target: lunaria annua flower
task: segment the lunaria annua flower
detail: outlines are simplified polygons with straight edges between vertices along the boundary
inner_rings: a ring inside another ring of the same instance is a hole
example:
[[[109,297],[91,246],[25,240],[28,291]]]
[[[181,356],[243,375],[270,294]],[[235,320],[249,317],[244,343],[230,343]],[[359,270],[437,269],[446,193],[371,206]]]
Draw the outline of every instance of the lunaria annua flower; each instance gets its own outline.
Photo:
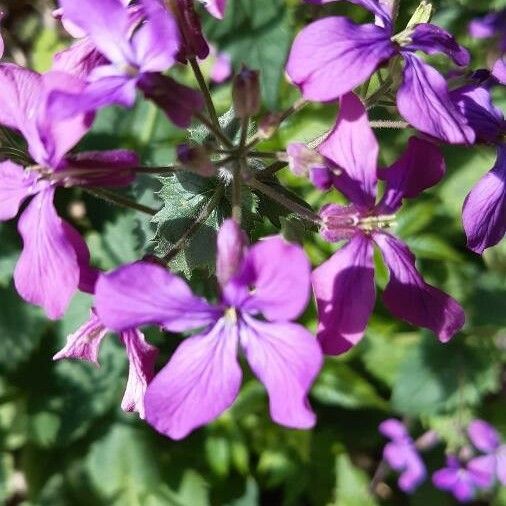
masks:
[[[397,106],[402,116],[417,129],[432,136],[450,143],[473,143],[475,139],[473,130],[466,124],[466,120],[456,108],[450,99],[445,78],[435,69],[421,60],[415,53],[419,50],[429,54],[444,53],[460,66],[468,65],[470,57],[468,51],[457,43],[452,35],[434,24],[420,23],[395,36],[393,22],[388,12],[375,0],[350,0],[372,12],[380,22],[376,24],[357,25],[345,17],[331,16],[314,22],[301,31],[293,44],[287,65],[287,72],[292,81],[300,87],[305,98],[314,101],[332,101],[349,92],[367,80],[381,65],[395,57],[401,57],[404,62],[402,82],[397,93]],[[321,4],[334,0],[305,0],[309,3]]]
[[[445,172],[444,160],[438,148],[430,142],[412,136],[404,155],[389,168],[381,170],[377,168],[379,147],[369,123],[365,109],[359,98],[350,93],[342,97],[339,117],[335,127],[319,148],[319,153],[329,160],[329,165],[340,169],[341,173],[330,172],[334,186],[350,200],[349,206],[331,204],[323,207],[320,213],[323,222],[321,232],[323,238],[330,242],[348,241],[345,245],[313,272],[312,282],[319,312],[318,337],[326,354],[342,354],[361,340],[374,306],[375,294],[373,252],[374,245],[379,247],[390,273],[390,278],[383,295],[384,304],[395,316],[412,324],[430,329],[445,343],[464,325],[465,315],[459,304],[447,294],[425,282],[415,266],[415,257],[404,243],[387,231],[404,198],[413,198],[439,181]],[[385,194],[377,204],[377,183],[379,177],[386,182]]]
[[[315,416],[308,404],[307,393],[322,365],[322,355],[317,340],[303,327],[293,322],[304,310],[309,298],[310,265],[301,248],[288,243],[280,237],[270,237],[249,248],[243,247],[243,233],[231,219],[221,226],[218,241],[218,277],[222,291],[219,301],[214,306],[193,294],[185,282],[158,265],[142,262],[131,264],[100,277],[97,285],[95,302],[99,317],[109,328],[120,331],[148,324],[157,324],[172,332],[183,332],[200,329],[197,334],[185,339],[165,366],[148,386],[145,398],[146,420],[160,432],[174,439],[183,438],[194,429],[211,421],[232,405],[239,392],[242,374],[236,355],[241,350],[254,373],[266,387],[269,395],[271,416],[277,423],[294,428],[309,428],[315,424]]]

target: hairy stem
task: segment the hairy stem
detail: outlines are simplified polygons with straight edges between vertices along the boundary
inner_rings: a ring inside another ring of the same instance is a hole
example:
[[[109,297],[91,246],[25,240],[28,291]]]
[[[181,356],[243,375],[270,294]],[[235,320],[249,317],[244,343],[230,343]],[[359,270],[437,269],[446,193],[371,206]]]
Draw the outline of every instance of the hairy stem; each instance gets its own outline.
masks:
[[[273,200],[284,206],[284,207],[297,214],[301,217],[313,223],[318,224],[320,223],[320,219],[317,214],[273,189],[273,188],[256,179],[248,180],[248,185],[252,188],[262,193]]]
[[[120,207],[132,209],[149,215],[153,216],[157,214],[158,210],[143,205],[139,203],[128,198],[111,191],[100,188],[85,188],[81,188],[87,193],[99,199],[103,200]]]
[[[377,128],[398,129],[404,129],[408,127],[409,125],[407,122],[401,121],[379,120],[375,120],[377,121],[370,121],[370,126],[373,128]]]
[[[232,193],[232,217],[236,222],[236,223],[240,224],[242,219],[242,202],[241,198],[242,184],[242,170],[244,166],[244,160],[241,159],[234,164],[233,172]]]

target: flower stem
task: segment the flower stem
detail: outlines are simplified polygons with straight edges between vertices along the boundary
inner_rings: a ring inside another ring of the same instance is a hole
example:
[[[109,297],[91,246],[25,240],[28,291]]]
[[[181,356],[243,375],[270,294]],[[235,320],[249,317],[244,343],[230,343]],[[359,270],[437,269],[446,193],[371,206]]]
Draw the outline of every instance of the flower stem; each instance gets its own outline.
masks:
[[[191,225],[174,245],[170,249],[162,259],[165,264],[169,263],[186,245],[189,240],[200,228],[208,219],[217,206],[223,195],[223,187],[219,186],[212,197],[204,206]]]
[[[132,209],[149,215],[153,216],[158,213],[158,210],[143,205],[128,198],[111,191],[100,188],[82,188],[85,192],[95,197],[121,207]]]
[[[222,130],[209,88],[203,75],[200,67],[195,57],[191,57],[189,61],[197,81],[205,100],[206,106],[210,119],[210,121],[203,121],[210,129],[222,142],[227,147],[231,148],[234,146],[224,134]],[[201,115],[196,116],[202,121],[202,118],[208,119]]]
[[[252,188],[262,193],[291,211],[297,214],[306,220],[316,224],[320,224],[320,217],[311,210],[292,200],[271,187],[256,179],[252,179],[248,181],[248,185]]]
[[[407,122],[401,121],[379,120],[375,120],[377,121],[370,121],[370,126],[373,128],[377,128],[398,129],[404,129],[408,127],[409,125]]]
[[[244,160],[242,159],[234,164],[233,172],[232,193],[232,217],[240,226],[242,218],[242,202],[241,198],[242,186],[242,170],[244,166]]]
[[[233,149],[234,147],[233,143],[227,138],[220,127],[215,125],[212,121],[203,114],[198,113],[194,115],[198,119],[206,126],[225,147],[229,149]]]

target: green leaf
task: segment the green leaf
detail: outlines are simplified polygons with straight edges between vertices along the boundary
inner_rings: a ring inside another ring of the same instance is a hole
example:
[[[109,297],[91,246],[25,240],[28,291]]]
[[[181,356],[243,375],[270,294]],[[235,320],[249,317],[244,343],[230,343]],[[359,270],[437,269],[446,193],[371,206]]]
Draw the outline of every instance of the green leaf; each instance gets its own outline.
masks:
[[[110,501],[106,504],[130,506],[141,506],[149,492],[155,489],[160,485],[161,479],[160,472],[157,466],[156,449],[148,440],[145,432],[130,426],[117,424],[105,436],[94,443],[89,454],[86,459],[86,466],[93,487],[101,498]]]
[[[235,0],[228,5],[226,17],[223,21],[218,22],[207,18],[206,23],[206,32],[209,38],[222,50],[230,54],[236,68],[243,64],[260,71],[261,75],[262,94],[267,107],[274,109],[277,105],[280,85],[291,37],[288,12],[284,0]]]
[[[165,206],[153,217],[153,222],[157,227],[156,234],[153,240],[155,252],[161,256],[165,256],[171,251],[175,251],[175,255],[170,263],[171,270],[182,271],[188,276],[195,268],[206,268],[211,271],[214,269],[216,249],[216,232],[226,215],[227,201],[221,194],[217,180],[204,178],[188,172],[183,172],[161,179],[163,185],[159,195]],[[214,209],[206,220],[202,218],[207,207],[214,205]],[[187,241],[181,242],[181,238],[187,237]]]
[[[226,437],[213,435],[208,437],[206,440],[205,447],[207,460],[212,470],[219,476],[226,476],[229,474],[231,461],[231,451],[230,442]]]
[[[92,256],[92,262],[105,270],[110,270],[122,264],[133,262],[139,259],[142,253],[142,248],[139,242],[137,231],[138,231],[139,223],[137,217],[134,213],[127,213],[119,216],[116,221],[107,223],[102,234],[94,232],[88,235],[87,240]]]
[[[323,404],[334,406],[339,406],[350,409],[372,407],[384,410],[387,406],[387,402],[379,396],[374,387],[346,364],[334,359],[328,359],[313,388],[312,393],[313,397]]]
[[[15,291],[13,286],[9,288],[0,288],[0,298],[2,306],[0,313],[0,340],[2,351],[0,355],[0,371],[11,371],[15,369],[22,363],[28,361],[32,352],[37,348],[44,334],[48,327],[48,322],[43,313],[40,309],[23,301]]]
[[[353,465],[348,455],[342,453],[336,459],[336,484],[335,499],[332,504],[336,506],[377,506],[378,504],[374,498],[370,493],[368,489],[370,479],[366,473]]]
[[[416,257],[437,260],[457,262],[462,262],[462,257],[459,252],[438,235],[432,234],[421,234],[406,240],[407,243],[414,253]]]
[[[499,364],[493,362],[493,354],[481,346],[473,346],[466,344],[457,338],[454,342],[442,345],[431,335],[424,334],[424,339],[408,353],[396,379],[391,399],[394,409],[406,415],[431,415],[449,411],[458,407],[478,405],[483,396],[495,390],[498,386],[500,370]]]

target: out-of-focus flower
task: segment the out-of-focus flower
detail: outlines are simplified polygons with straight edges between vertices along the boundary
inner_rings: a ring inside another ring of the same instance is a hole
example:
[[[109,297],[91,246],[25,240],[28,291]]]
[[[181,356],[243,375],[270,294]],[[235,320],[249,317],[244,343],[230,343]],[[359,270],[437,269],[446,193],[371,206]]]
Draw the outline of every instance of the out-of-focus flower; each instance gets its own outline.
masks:
[[[388,419],[381,423],[378,430],[385,436],[391,439],[391,442],[386,445],[383,452],[383,457],[391,468],[401,473],[398,482],[400,489],[406,492],[411,493],[425,480],[427,473],[425,466],[417,450],[415,445],[404,424],[395,419]]]

